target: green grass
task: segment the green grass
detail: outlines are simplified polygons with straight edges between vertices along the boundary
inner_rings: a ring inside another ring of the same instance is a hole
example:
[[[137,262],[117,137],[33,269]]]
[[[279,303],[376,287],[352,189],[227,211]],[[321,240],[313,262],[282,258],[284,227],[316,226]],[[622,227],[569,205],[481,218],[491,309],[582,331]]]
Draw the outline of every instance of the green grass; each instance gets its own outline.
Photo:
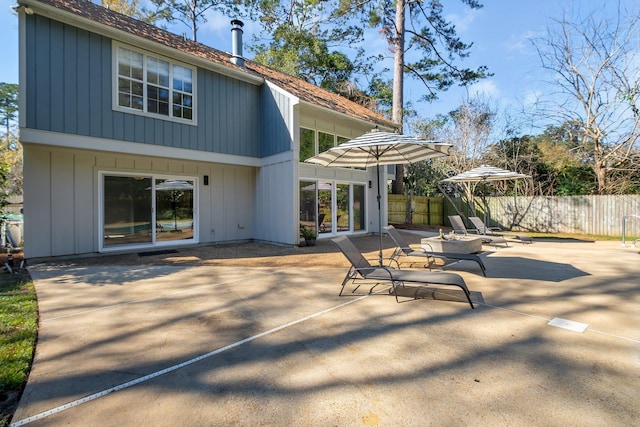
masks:
[[[535,238],[544,239],[570,239],[586,241],[621,241],[621,236],[606,236],[600,235],[580,234],[558,233],[553,234],[547,233],[523,232]],[[635,239],[634,237],[626,236],[627,243],[631,242]]]
[[[27,275],[17,274],[9,274],[0,270],[0,367],[0,426],[7,426],[17,406],[19,397],[27,380],[32,361],[35,343],[37,335],[38,311],[34,285]]]

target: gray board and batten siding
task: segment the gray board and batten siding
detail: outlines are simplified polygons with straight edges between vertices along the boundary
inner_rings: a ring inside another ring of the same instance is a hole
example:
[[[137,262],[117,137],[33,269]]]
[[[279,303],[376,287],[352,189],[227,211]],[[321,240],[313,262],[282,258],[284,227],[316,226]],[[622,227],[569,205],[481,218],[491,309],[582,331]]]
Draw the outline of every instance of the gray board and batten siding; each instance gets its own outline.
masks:
[[[266,84],[262,86],[261,109],[261,144],[259,157],[265,157],[289,151],[293,149],[293,137],[290,133],[290,129],[296,129],[293,117],[290,113],[293,109],[293,105],[294,101],[290,95],[275,87]]]
[[[112,39],[40,16],[26,16],[26,104],[30,107],[26,112],[25,126],[31,129],[187,149],[242,156],[259,157],[290,150],[291,138],[279,108],[290,108],[282,96],[270,98],[279,95],[268,89],[266,85],[258,86],[198,67],[196,92],[197,126],[113,110]],[[261,125],[261,115],[268,111]]]

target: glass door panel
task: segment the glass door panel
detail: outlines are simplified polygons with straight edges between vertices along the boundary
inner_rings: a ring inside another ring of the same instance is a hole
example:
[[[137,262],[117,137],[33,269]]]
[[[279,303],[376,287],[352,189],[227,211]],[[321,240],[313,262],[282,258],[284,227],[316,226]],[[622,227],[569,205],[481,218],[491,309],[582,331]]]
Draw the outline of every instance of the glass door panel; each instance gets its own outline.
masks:
[[[353,231],[361,231],[366,229],[365,214],[365,186],[353,184]]]
[[[318,184],[318,223],[319,233],[331,233],[332,231],[333,205],[332,196],[332,190],[333,186],[332,183],[319,181]]]
[[[103,234],[105,247],[128,244],[139,244],[152,243],[153,235],[152,227],[151,192],[151,185],[152,181],[150,177],[104,176],[104,219]]]
[[[299,220],[301,225],[313,230],[317,236],[316,209],[316,192],[317,186],[315,182],[311,181],[300,181],[300,216]]]
[[[345,231],[349,231],[350,226],[349,197],[349,184],[337,184],[336,199],[336,232]]]
[[[156,241],[160,242],[180,240],[193,239],[194,221],[194,199],[193,194],[194,182],[189,180],[163,179],[155,179],[155,221]]]

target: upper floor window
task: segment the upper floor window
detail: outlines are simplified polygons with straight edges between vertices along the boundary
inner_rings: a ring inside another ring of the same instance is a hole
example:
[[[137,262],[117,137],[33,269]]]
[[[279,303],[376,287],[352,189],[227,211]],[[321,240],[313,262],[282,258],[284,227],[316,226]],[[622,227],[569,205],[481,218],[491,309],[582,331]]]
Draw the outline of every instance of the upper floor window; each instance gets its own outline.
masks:
[[[315,145],[315,131],[311,129],[300,128],[300,162],[303,162],[307,159],[314,156],[316,154]]]
[[[194,100],[195,86],[195,69],[191,67],[168,60],[116,45],[115,49],[116,53],[115,57],[117,81],[116,85],[117,91],[114,101],[115,108],[127,111],[153,115],[195,124],[195,104]]]
[[[303,163],[306,159],[323,152],[335,146],[349,141],[349,138],[320,131],[314,131],[316,130],[300,127],[300,154],[299,161]],[[357,168],[361,170],[365,168]],[[317,142],[316,139],[316,133],[317,135]]]

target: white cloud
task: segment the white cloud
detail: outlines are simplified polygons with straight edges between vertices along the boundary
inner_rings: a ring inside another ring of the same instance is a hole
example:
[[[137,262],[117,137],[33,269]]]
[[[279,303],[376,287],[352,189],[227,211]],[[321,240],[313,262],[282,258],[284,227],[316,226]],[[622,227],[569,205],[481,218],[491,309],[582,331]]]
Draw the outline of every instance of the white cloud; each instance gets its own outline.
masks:
[[[532,48],[532,40],[540,36],[541,33],[532,31],[528,31],[517,36],[512,37],[509,41],[505,42],[505,47],[508,52],[515,52],[519,53],[524,54],[531,52]]]
[[[497,86],[494,80],[486,79],[474,84],[470,88],[470,94],[475,96],[478,95],[496,99],[501,95],[501,91]]]
[[[452,13],[446,15],[445,19],[455,25],[456,31],[461,33],[467,31],[475,19],[477,14],[481,12],[477,9],[472,9],[466,6],[461,13]]]

